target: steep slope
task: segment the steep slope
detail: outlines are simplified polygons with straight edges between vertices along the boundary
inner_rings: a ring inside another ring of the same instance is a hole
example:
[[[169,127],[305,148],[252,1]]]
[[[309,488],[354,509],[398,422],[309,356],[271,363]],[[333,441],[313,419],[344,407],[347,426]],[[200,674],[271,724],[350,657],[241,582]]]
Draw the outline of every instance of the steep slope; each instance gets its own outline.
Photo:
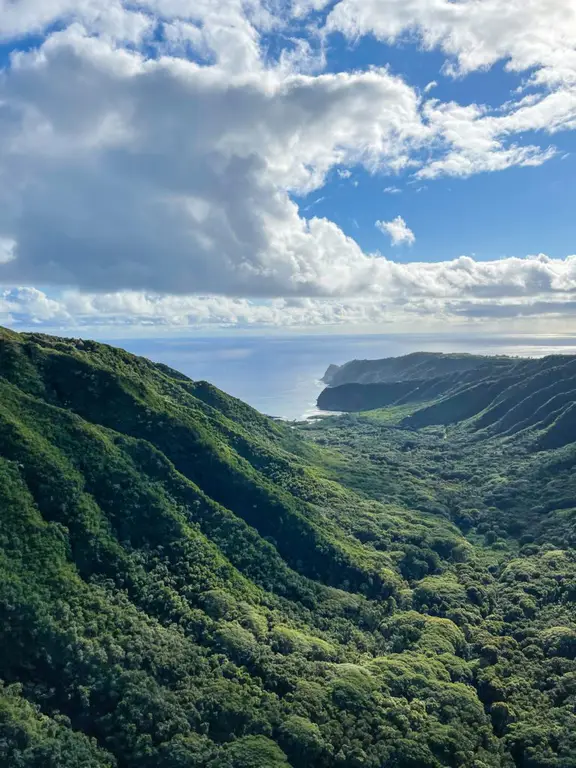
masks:
[[[405,420],[405,426],[416,428],[438,424],[446,425],[469,419],[468,428],[483,435],[506,434],[510,435],[526,430],[533,432],[535,439],[534,446],[538,448],[560,447],[573,441],[571,414],[576,388],[576,357],[559,355],[519,362],[513,371],[503,377],[488,377],[474,385],[464,386],[414,413]]]
[[[474,686],[465,635],[452,620],[411,614],[411,583],[421,560],[430,574],[449,572],[473,550],[455,526],[425,510],[414,512],[397,503],[383,504],[333,482],[326,467],[335,457],[210,386],[121,351],[91,342],[1,331],[0,340],[0,668],[0,764],[24,766],[91,766],[201,768],[405,766],[509,765]],[[399,648],[398,631],[410,638]]]
[[[500,380],[507,376],[514,376],[525,361],[519,358],[482,356],[463,354],[416,353],[402,357],[367,361],[352,361],[339,368],[331,365],[323,378],[329,386],[318,397],[318,407],[325,410],[357,412],[407,403],[424,403],[455,394],[466,387],[486,381]]]
[[[376,360],[353,360],[341,366],[330,365],[322,379],[330,388],[352,383],[361,384],[373,384],[391,382],[428,380],[488,367],[494,373],[504,373],[513,367],[518,359],[504,356],[486,356],[461,353],[442,353],[418,352],[407,355]]]
[[[475,385],[475,370],[450,373],[452,394],[433,398],[436,379],[428,380],[428,405],[422,408],[416,395],[386,412],[329,419],[294,428],[273,421],[204,382],[195,382],[168,368],[94,342],[0,331],[0,738],[0,765],[33,768],[444,768],[570,768],[576,764],[576,489],[571,360],[515,361],[518,368]]]
[[[415,371],[422,370],[423,362],[419,352],[417,365],[407,357],[387,360],[370,362],[385,364],[386,373],[399,378],[382,383],[352,383],[327,387],[318,397],[318,406],[325,411],[360,412],[393,406],[416,405],[402,423],[406,428],[417,429],[437,425],[445,426],[467,421],[467,429],[478,432],[480,437],[497,434],[510,435],[528,431],[534,435],[534,448],[559,448],[572,442],[575,424],[574,407],[576,392],[576,357],[568,355],[549,356],[539,359],[464,357],[464,367],[449,374],[419,379],[410,378]],[[448,363],[460,366],[460,357],[430,354],[424,357],[428,371],[434,374]],[[356,363],[349,363],[352,371]]]
[[[391,406],[428,403],[432,401],[437,401],[459,394],[463,391],[485,384],[501,386],[501,382],[507,381],[506,372],[502,375],[493,371],[489,365],[467,371],[424,379],[411,379],[371,384],[352,383],[327,388],[320,393],[317,404],[320,409],[330,411],[358,412]]]

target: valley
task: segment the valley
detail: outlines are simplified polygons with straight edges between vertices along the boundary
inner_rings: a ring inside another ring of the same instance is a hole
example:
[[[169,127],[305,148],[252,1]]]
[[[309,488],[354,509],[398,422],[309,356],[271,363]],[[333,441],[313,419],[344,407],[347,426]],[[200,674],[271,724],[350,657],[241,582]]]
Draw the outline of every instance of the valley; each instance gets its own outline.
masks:
[[[270,419],[207,383],[192,380],[167,367],[96,342],[0,330],[0,639],[0,765],[45,768],[443,768],[571,768],[576,762],[576,522],[574,358],[560,356],[538,360],[445,355],[388,364],[382,380],[366,382],[358,371],[340,384],[332,370],[326,397],[347,398],[344,387],[361,387],[349,414],[289,424]],[[366,396],[365,387],[384,388]]]

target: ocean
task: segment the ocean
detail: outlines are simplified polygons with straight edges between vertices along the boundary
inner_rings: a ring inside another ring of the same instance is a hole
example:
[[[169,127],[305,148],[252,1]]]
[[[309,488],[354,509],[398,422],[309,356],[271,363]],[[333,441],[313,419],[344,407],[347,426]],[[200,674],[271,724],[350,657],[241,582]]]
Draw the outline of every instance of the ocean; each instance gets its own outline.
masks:
[[[482,354],[504,354],[536,357],[554,353],[576,354],[576,337],[533,337],[418,335],[311,335],[271,336],[238,334],[225,336],[198,336],[174,339],[163,338],[114,340],[110,343],[174,368],[195,380],[207,380],[232,395],[241,399],[266,414],[287,419],[301,419],[317,414],[316,400],[323,386],[320,380],[330,363],[341,364],[352,359],[373,359],[406,354],[417,351],[467,352]]]

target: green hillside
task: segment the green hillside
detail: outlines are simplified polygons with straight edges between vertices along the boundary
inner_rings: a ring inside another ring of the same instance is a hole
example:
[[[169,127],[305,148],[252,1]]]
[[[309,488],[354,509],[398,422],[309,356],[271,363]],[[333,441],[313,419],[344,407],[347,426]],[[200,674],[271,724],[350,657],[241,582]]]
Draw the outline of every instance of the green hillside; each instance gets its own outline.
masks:
[[[573,407],[576,390],[576,357],[568,355],[547,356],[541,359],[499,358],[418,353],[404,357],[368,362],[373,368],[377,362],[393,377],[380,383],[365,383],[365,377],[354,361],[342,367],[339,372],[354,371],[358,381],[328,386],[318,397],[318,406],[321,410],[359,413],[387,407],[413,406],[403,425],[415,429],[437,425],[449,425],[467,421],[467,427],[482,434],[512,434],[530,430],[538,433],[537,448],[558,448],[573,442],[576,423],[576,411]],[[438,375],[446,365],[461,366],[465,367]],[[422,378],[412,378],[413,373],[422,371],[425,365],[428,375]],[[338,378],[334,374],[329,381],[336,382]]]
[[[0,765],[21,768],[305,768],[501,768],[567,768],[576,764],[576,558],[576,497],[569,389],[556,388],[550,394],[555,403],[531,429],[512,433],[519,419],[533,419],[535,411],[520,404],[553,383],[544,368],[541,388],[517,394],[518,420],[501,423],[509,411],[487,415],[512,395],[501,387],[472,429],[467,422],[446,428],[451,419],[424,418],[432,427],[407,426],[423,409],[332,419],[296,428],[274,422],[208,384],[102,344],[1,330],[0,335]]]
[[[488,356],[454,353],[449,354],[420,352],[398,357],[379,360],[351,361],[341,366],[330,366],[323,379],[327,385],[318,398],[318,408],[329,411],[358,412],[395,405],[414,403],[424,403],[453,395],[468,387],[473,387],[480,382],[500,382],[509,377],[517,380],[525,364],[530,365],[531,361],[525,359],[502,356]]]
[[[458,353],[417,352],[398,357],[393,357],[377,360],[353,360],[341,366],[330,365],[323,378],[326,384],[333,387],[354,383],[367,384],[406,381],[420,381],[447,376],[461,374],[480,369],[485,369],[502,374],[514,368],[520,359],[503,356],[489,356]]]

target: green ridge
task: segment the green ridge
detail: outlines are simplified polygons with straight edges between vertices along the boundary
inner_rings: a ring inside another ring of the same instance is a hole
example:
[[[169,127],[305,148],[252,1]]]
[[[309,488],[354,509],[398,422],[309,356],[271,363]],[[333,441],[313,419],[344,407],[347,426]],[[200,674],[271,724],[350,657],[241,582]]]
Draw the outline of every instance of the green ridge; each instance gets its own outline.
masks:
[[[103,344],[0,330],[0,765],[24,767],[207,768],[457,768],[567,767],[575,764],[576,594],[576,488],[569,388],[553,388],[524,408],[531,387],[517,390],[518,419],[526,424],[540,407],[542,416],[514,433],[515,418],[478,424],[467,406],[424,430],[405,426],[425,410],[408,402],[386,412],[324,420],[296,428],[269,419],[209,385]],[[515,392],[495,376],[495,387],[507,403]],[[449,399],[426,405],[449,411]]]

